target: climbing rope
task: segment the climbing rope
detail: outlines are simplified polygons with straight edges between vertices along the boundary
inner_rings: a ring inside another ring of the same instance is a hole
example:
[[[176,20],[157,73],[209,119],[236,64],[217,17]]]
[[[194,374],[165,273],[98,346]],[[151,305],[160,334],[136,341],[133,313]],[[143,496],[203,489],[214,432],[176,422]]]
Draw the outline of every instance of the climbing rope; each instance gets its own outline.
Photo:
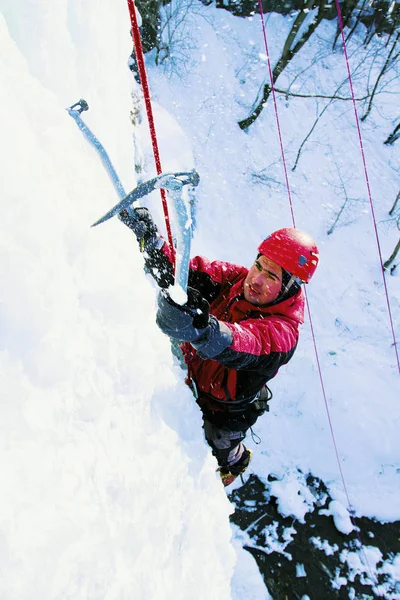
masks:
[[[294,211],[288,174],[287,166],[284,149],[279,117],[277,102],[273,77],[273,72],[270,57],[265,24],[263,16],[262,0],[258,0],[262,26],[263,35],[266,52],[269,75],[271,83],[271,92],[273,99],[274,109],[278,134],[279,141],[283,165],[284,172],[287,191],[293,227],[296,227]]]
[[[132,29],[132,35],[137,63],[139,72],[140,80],[142,87],[146,110],[148,120],[157,175],[162,174],[162,170],[154,119],[148,81],[144,58],[140,32],[134,0],[127,0]],[[172,256],[173,267],[175,260],[175,254],[167,201],[165,189],[161,188],[160,189],[169,245]]]
[[[395,333],[389,296],[385,275],[385,270],[383,265],[383,261],[376,220],[374,208],[370,186],[366,161],[364,150],[359,119],[356,104],[352,78],[345,39],[343,23],[339,1],[335,0],[340,28],[343,48],[348,75],[355,118],[357,129],[364,172],[373,222],[376,241],[380,262],[388,312],[390,325],[397,362],[398,370],[400,375],[400,362]]]
[[[317,365],[321,387],[323,397],[331,435],[335,454],[341,479],[347,502],[349,515],[357,534],[365,562],[370,574],[372,581],[378,582],[376,578],[372,572],[361,538],[353,518],[354,511],[352,507],[344,474],[341,464],[337,443],[327,399],[322,371],[310,307],[308,299],[307,292],[305,291],[306,304]],[[296,227],[294,211],[289,182],[287,166],[283,142],[281,132],[279,115],[273,78],[273,74],[268,46],[267,36],[263,13],[262,0],[258,0],[259,9],[261,20],[271,87],[271,92],[273,99],[275,115],[281,152],[289,202],[293,226]]]

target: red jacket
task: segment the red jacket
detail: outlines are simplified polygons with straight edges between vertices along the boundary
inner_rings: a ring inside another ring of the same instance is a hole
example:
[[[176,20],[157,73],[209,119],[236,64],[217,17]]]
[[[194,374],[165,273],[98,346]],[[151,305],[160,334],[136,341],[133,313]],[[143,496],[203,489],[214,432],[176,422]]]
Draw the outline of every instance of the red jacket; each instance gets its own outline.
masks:
[[[182,349],[200,396],[203,393],[223,401],[252,399],[267,381],[275,376],[280,366],[287,363],[294,353],[298,340],[298,325],[304,322],[304,296],[300,289],[296,295],[273,306],[260,307],[252,304],[244,298],[244,282],[248,272],[247,268],[229,263],[218,261],[211,262],[202,257],[195,257],[191,262],[191,275],[189,280],[199,281],[201,274],[205,275],[203,286],[198,286],[204,297],[210,301],[210,313],[229,327],[233,336],[232,344],[219,355],[211,359],[202,359],[188,342],[182,345]],[[213,283],[211,297],[206,293],[208,276]]]
[[[184,343],[181,347],[191,376],[195,383],[199,395],[210,396],[218,401],[244,401],[253,399],[267,381],[274,377],[281,366],[289,361],[295,351],[298,340],[298,325],[304,322],[304,298],[301,288],[293,297],[271,306],[258,307],[245,300],[244,295],[244,282],[248,272],[248,268],[220,261],[210,261],[202,256],[191,259],[189,277],[189,286],[196,288],[210,304],[210,313],[229,328],[233,337],[231,345],[213,358],[201,358],[190,343]],[[155,250],[146,260],[147,266],[163,288],[172,283],[173,279],[167,243],[161,250]]]

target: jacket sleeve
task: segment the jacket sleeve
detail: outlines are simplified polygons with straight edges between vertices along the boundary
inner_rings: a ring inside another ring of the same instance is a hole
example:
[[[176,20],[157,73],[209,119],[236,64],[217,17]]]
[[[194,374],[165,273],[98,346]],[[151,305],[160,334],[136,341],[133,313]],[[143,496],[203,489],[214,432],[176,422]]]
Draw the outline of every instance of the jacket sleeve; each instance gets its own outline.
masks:
[[[257,370],[276,363],[279,365],[284,364],[290,359],[296,347],[298,339],[298,330],[297,323],[288,318],[277,316],[269,316],[259,319],[249,319],[234,324],[218,321],[217,332],[210,336],[209,340],[201,339],[192,344],[196,349],[200,357],[204,359],[211,358],[224,366],[238,370],[242,369]],[[221,349],[221,339],[225,340],[225,348]]]
[[[243,268],[233,264],[221,261],[211,261],[204,257],[196,256],[190,262],[188,285],[198,290],[205,299],[210,303],[217,297],[223,284],[228,280],[235,278]],[[174,283],[174,277],[172,265],[172,257],[168,244],[164,242],[160,248],[154,248],[150,252],[145,254],[145,269],[150,273],[161,288],[167,288]]]
[[[165,289],[174,283],[174,277],[171,254],[167,243],[161,238],[160,239],[161,245],[153,247],[149,252],[144,252],[145,266],[145,271],[150,274],[157,283],[159,287]]]

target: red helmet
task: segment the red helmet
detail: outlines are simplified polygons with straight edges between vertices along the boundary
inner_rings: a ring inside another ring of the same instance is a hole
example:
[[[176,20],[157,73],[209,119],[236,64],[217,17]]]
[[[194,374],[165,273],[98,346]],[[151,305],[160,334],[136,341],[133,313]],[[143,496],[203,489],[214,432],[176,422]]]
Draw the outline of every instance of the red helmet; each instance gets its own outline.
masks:
[[[263,241],[258,248],[258,252],[278,264],[292,275],[298,278],[304,283],[308,283],[311,279],[318,265],[319,259],[319,253],[317,245],[310,235],[295,228],[284,228],[276,231]]]

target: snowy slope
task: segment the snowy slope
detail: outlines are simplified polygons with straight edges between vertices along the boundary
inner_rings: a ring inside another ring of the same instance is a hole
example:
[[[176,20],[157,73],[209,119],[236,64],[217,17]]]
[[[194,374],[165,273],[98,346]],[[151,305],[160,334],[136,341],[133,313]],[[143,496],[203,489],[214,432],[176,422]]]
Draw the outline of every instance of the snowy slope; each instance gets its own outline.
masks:
[[[351,103],[334,103],[324,116],[304,150],[296,171],[291,171],[299,147],[325,104],[321,101],[276,96],[297,228],[310,232],[318,242],[321,258],[319,270],[307,289],[328,406],[341,463],[351,503],[357,514],[388,520],[399,518],[399,476],[400,448],[397,441],[400,389],[398,372],[354,115]],[[192,139],[195,158],[202,178],[198,193],[198,226],[194,242],[194,252],[250,266],[260,240],[276,228],[292,225],[272,100],[246,134],[235,123],[247,115],[267,72],[260,16],[243,20],[209,6],[193,17],[189,72],[183,82],[176,72],[167,78],[160,68],[151,71],[155,99],[169,109]],[[263,440],[252,465],[259,477],[271,473],[283,479],[281,495],[293,500],[292,513],[300,517],[313,507],[308,502],[304,479],[297,471],[311,472],[326,481],[334,497],[347,506],[325,407],[308,318],[295,357],[270,385],[274,392],[271,413],[254,427]],[[399,149],[382,145],[396,115],[397,81],[395,77],[376,103],[377,107],[361,129],[383,256],[386,260],[398,240],[398,231],[387,215],[398,192]],[[323,94],[334,90],[348,76],[342,52],[333,53],[326,41],[333,38],[335,22],[325,22],[278,84],[282,88],[304,69],[292,91]],[[266,17],[268,41],[273,65],[292,21],[272,13]],[[368,71],[363,65],[367,56],[350,45],[349,52],[356,96],[362,96]],[[397,340],[400,334],[400,279],[398,271],[386,278]],[[355,198],[332,235],[326,235],[344,201],[341,177],[348,197]],[[367,51],[378,56],[379,42]],[[348,87],[344,86],[340,94],[350,96]],[[379,74],[379,60],[372,73]],[[299,510],[298,491],[303,498]]]
[[[133,236],[116,221],[99,230],[90,230],[89,225],[116,200],[115,192],[93,150],[88,146],[64,108],[84,96],[92,107],[87,119],[111,154],[127,189],[134,187],[134,160],[129,117],[132,78],[126,64],[130,49],[128,12],[123,3],[61,2],[47,4],[25,1],[22,10],[12,2],[0,2],[0,58],[2,201],[0,268],[2,281],[0,307],[1,348],[0,469],[3,478],[0,502],[0,597],[5,599],[106,598],[231,598],[230,581],[235,561],[228,518],[231,508],[215,473],[215,465],[202,438],[201,418],[171,356],[168,342],[154,324],[155,290],[142,272],[142,261]]]
[[[24,0],[22,9],[10,0],[0,0],[0,64],[2,189],[0,327],[1,351],[0,460],[3,488],[0,499],[1,599],[90,598],[124,599],[207,598],[263,599],[268,596],[249,557],[241,558],[231,585],[235,561],[228,518],[232,509],[215,474],[215,463],[202,438],[201,419],[166,340],[154,324],[155,289],[142,272],[142,260],[132,236],[115,220],[92,231],[88,226],[116,201],[116,195],[98,159],[64,109],[84,96],[91,108],[85,119],[106,146],[127,190],[134,187],[134,158],[129,118],[132,77],[125,64],[131,50],[128,13],[125,3],[63,0],[47,4]],[[338,165],[349,180],[348,195],[367,200],[350,106],[334,105],[291,175],[297,225],[316,237],[321,251],[321,266],[308,291],[329,406],[350,498],[358,513],[389,520],[399,518],[398,378],[368,204],[355,203],[352,224],[325,235],[342,201],[337,189]],[[201,177],[193,252],[250,265],[258,242],[275,228],[291,224],[271,103],[247,135],[235,123],[245,115],[265,74],[261,29],[256,19],[243,20],[201,4],[192,18],[192,36],[184,62],[184,76],[148,66],[164,170],[191,167],[194,161]],[[282,512],[302,517],[313,505],[298,469],[323,478],[335,498],[346,504],[331,440],[307,318],[297,355],[272,384],[275,395],[271,413],[254,428],[263,441],[255,453],[253,470],[261,476],[275,473],[282,481],[274,487]],[[375,128],[383,119],[377,110],[362,128],[385,258],[396,243],[396,231],[383,223],[397,191],[395,149],[377,143]],[[316,115],[315,102],[278,99],[281,127],[290,166]],[[323,86],[346,77],[339,54],[318,62],[305,86]],[[289,21],[272,14],[268,19],[273,58]],[[387,279],[398,337],[400,288],[398,275]],[[140,135],[149,177],[154,174],[144,122]],[[159,196],[152,194],[148,205],[161,222]],[[273,180],[258,184],[253,175],[264,170]],[[395,109],[386,98],[385,113],[394,116]],[[328,38],[334,25],[327,23],[324,32]]]

